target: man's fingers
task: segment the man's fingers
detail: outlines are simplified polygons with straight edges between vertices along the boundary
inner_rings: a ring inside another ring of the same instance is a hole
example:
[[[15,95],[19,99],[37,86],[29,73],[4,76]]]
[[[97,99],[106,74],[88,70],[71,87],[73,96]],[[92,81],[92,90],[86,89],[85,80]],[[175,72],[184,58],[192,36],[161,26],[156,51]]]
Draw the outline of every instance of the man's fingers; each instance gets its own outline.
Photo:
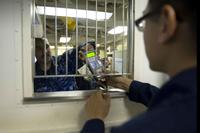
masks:
[[[92,94],[91,94],[87,100],[86,105],[89,101],[93,100],[92,101],[99,99],[100,100],[104,100],[109,102],[110,101],[110,97],[109,93],[104,93],[104,92],[100,90],[96,92]]]
[[[95,93],[96,98],[97,97],[101,97],[102,92],[99,90],[96,92]]]
[[[104,100],[109,101],[110,101],[110,94],[108,93],[103,93],[102,95],[104,99]]]
[[[100,90],[96,92],[94,96],[95,97],[99,99],[105,100],[107,100],[105,101],[110,100],[110,96],[109,93],[104,93],[104,92]]]

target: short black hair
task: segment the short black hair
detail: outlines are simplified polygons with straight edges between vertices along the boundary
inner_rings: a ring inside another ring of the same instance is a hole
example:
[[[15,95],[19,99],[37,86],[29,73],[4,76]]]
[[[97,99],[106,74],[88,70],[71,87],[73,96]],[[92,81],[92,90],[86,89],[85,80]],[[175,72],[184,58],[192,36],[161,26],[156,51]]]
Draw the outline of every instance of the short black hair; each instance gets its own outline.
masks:
[[[197,27],[197,4],[196,0],[149,0],[148,6],[149,6],[151,10],[152,8],[152,10],[156,8],[161,7],[166,4],[168,4],[172,6],[176,12],[176,13],[184,22],[184,19],[187,19],[191,24],[191,28],[192,26],[195,31]]]

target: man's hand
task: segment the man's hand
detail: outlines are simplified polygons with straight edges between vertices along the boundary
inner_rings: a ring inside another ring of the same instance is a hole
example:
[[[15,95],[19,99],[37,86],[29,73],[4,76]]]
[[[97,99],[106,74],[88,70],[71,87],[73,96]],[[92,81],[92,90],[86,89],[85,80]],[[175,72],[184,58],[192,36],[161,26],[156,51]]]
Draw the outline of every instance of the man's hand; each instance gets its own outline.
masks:
[[[132,80],[125,77],[119,76],[109,76],[105,77],[106,79],[107,85],[122,89],[128,92],[130,84],[131,84]]]
[[[89,119],[93,119],[97,118],[103,120],[105,119],[109,112],[110,106],[110,96],[107,94],[103,94],[103,92],[102,91],[98,91],[96,92],[90,96],[88,100],[87,101],[85,108],[86,108],[86,112],[88,116]]]

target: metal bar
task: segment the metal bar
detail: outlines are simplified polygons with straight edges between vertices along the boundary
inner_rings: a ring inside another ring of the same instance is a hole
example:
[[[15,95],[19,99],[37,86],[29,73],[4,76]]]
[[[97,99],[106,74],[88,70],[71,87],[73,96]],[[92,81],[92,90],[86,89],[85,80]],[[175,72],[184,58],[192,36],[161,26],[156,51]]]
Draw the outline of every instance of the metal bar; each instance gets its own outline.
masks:
[[[68,4],[68,0],[66,0],[66,54],[65,52],[66,56],[66,65],[65,63],[66,67],[66,76],[68,73],[68,51],[67,47],[68,43],[67,41],[68,33],[68,21],[67,12]]]
[[[44,76],[46,75],[40,76],[36,76],[33,78],[47,78],[60,77],[77,77],[90,76],[97,76],[99,75],[91,74],[77,75],[71,75],[67,74],[69,75],[48,75]],[[104,74],[103,76],[120,76],[123,74],[121,73],[112,73],[108,74]],[[124,73],[124,75],[131,75],[131,73]]]
[[[78,0],[76,0],[76,75],[78,71],[77,72],[78,68],[78,16],[77,18],[78,14],[77,16],[78,4]]]
[[[46,39],[45,41],[46,37],[46,0],[44,0],[44,28],[43,26],[44,30],[44,39],[45,37],[44,42],[44,59],[45,57],[44,62],[44,75],[47,75],[47,67],[46,54]]]
[[[92,93],[96,92],[98,90],[88,90],[90,91],[84,90],[86,91],[83,90],[79,91],[68,91],[67,93],[62,91],[60,92],[48,92],[38,93],[34,93],[34,97],[32,98],[24,98],[23,100],[23,104],[38,104],[38,102],[43,103],[57,103],[73,101],[77,102],[77,100],[84,100],[89,97]],[[113,91],[118,88],[113,88],[111,89],[112,91],[108,93],[111,98],[121,98],[126,96],[126,93],[122,91]]]
[[[105,0],[105,40],[104,44],[105,42],[104,49],[105,50],[104,57],[104,64],[106,64],[107,48],[107,21],[106,17],[107,7],[107,0]]]
[[[35,38],[34,36],[33,43],[33,48],[32,52],[33,58],[32,56],[32,61],[34,64],[32,69],[33,75],[33,77],[36,75],[35,70],[36,72],[35,67],[36,69],[35,64],[35,56],[36,58],[35,53]],[[32,32],[33,31],[32,33],[35,33],[35,27],[34,29],[35,25],[35,17],[36,11],[35,7],[36,5],[35,4],[35,0],[31,1],[34,3],[31,3],[35,6],[31,6],[33,7],[32,10],[33,16],[33,21],[32,19],[33,22]]]
[[[97,49],[98,35],[98,31],[97,26],[98,28],[97,17],[97,11],[98,9],[97,4],[98,0],[96,0],[95,11],[96,9],[96,20],[95,24],[96,30],[95,38],[95,42],[96,46],[95,44],[96,48],[95,46],[96,49],[95,50],[97,55]]]
[[[115,74],[115,52],[116,42],[115,29],[114,30],[114,42],[113,55],[113,64],[112,62],[114,71]],[[114,29],[116,26],[116,0],[114,0]]]
[[[55,64],[55,68],[56,70],[55,71],[57,76],[57,57],[58,53],[56,52],[58,52],[57,43],[57,0],[55,0],[55,45],[56,53]]]
[[[86,54],[88,51],[87,43],[88,41],[88,0],[86,0]],[[86,65],[88,68],[88,61],[86,59]],[[86,75],[88,76],[89,75],[87,69],[86,70]]]
[[[122,75],[123,77],[124,67],[124,33],[125,35],[124,28],[124,0],[123,1],[122,8],[123,6],[122,11],[123,9],[122,14],[122,24],[123,22],[122,26],[123,24],[123,28],[122,41]]]
[[[128,44],[127,53],[130,53],[130,56],[128,56],[128,60],[131,62],[134,62],[133,54],[134,50],[134,40],[133,42],[134,38],[134,15],[135,11],[134,13],[134,6],[132,5],[135,5],[134,0],[129,0],[128,9]],[[132,72],[132,75],[128,78],[133,78],[134,66],[132,63],[129,63],[128,69],[131,74]]]
[[[135,23],[132,23],[132,36],[129,37],[132,38],[132,46],[131,51],[132,49],[131,54],[131,62],[133,62],[131,66],[131,67],[132,79],[134,75],[133,76],[134,72],[134,63],[133,65],[134,61],[134,50],[135,42],[134,44],[135,40],[135,29],[134,31],[135,27]],[[135,4],[135,0],[132,0],[132,11],[131,9],[132,15],[132,20],[136,20],[135,19],[135,6],[134,8]],[[133,22],[135,21],[131,21]]]
[[[107,21],[106,17],[107,7],[107,0],[105,0],[105,51],[104,55],[105,53],[104,58],[104,65],[106,65],[107,51]],[[106,85],[105,91],[108,92],[108,88]]]

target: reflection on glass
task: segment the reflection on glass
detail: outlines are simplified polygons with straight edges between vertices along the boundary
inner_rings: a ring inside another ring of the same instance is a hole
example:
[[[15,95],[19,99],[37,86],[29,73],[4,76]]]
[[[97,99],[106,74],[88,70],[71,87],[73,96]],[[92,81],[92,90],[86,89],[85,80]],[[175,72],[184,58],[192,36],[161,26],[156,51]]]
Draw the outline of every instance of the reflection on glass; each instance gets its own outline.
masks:
[[[36,60],[35,63],[34,92],[49,92],[62,91],[85,90],[91,90],[97,88],[96,80],[92,75],[100,73],[104,69],[112,71],[118,71],[121,75],[128,73],[126,65],[128,58],[127,47],[128,49],[127,38],[127,0],[110,0],[106,2],[103,0],[58,0],[36,0],[35,3],[36,12],[40,19],[43,30],[43,36],[39,38],[35,36],[35,56]],[[120,32],[116,30],[118,26],[121,27]],[[70,16],[70,11],[76,12],[71,15]],[[109,34],[111,30],[113,34]],[[88,55],[92,55],[93,52],[93,56],[85,56]],[[82,15],[79,14],[82,10]]]

